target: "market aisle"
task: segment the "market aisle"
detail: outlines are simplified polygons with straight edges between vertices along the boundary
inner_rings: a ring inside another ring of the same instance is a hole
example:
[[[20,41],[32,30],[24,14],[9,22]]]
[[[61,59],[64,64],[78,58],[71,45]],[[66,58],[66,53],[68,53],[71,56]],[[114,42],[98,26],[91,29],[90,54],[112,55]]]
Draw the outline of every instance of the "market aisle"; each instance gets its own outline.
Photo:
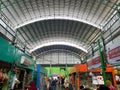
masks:
[[[57,85],[56,90],[66,90],[64,88],[60,86],[59,88]]]

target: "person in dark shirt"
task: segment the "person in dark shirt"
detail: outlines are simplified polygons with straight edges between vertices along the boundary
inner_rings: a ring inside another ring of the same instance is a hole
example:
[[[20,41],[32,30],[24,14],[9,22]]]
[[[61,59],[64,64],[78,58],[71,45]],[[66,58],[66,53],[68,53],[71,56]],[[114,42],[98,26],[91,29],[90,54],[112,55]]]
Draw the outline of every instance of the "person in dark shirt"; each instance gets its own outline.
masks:
[[[51,82],[51,90],[56,90],[56,81],[52,79]]]
[[[61,82],[63,88],[64,86],[64,78],[61,78]]]
[[[84,86],[82,84],[80,87],[80,90],[84,89]]]
[[[110,90],[109,87],[108,87],[104,85],[100,85],[98,89],[96,90]]]
[[[91,90],[88,88],[84,88],[81,90]]]
[[[33,82],[30,82],[30,88],[27,90],[37,90],[37,88],[35,86],[35,81],[31,81]]]

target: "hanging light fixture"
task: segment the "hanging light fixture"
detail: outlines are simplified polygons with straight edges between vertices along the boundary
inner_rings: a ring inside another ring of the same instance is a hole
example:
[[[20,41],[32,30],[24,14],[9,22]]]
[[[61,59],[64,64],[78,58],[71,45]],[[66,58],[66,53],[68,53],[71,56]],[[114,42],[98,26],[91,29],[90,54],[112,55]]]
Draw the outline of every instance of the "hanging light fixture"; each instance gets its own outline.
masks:
[[[119,16],[120,18],[120,4],[119,2],[116,6],[116,9]]]

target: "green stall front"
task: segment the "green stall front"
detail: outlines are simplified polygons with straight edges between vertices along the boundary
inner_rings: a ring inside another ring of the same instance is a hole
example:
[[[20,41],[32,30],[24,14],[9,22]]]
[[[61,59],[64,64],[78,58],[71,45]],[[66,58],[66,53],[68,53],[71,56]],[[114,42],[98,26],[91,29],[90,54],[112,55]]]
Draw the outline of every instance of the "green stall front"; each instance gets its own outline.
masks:
[[[0,38],[0,90],[8,90],[12,89],[23,90],[29,88],[29,83],[33,80],[34,70],[34,64],[35,62],[30,55],[25,54],[25,53],[14,46],[9,42],[3,38],[1,36]]]

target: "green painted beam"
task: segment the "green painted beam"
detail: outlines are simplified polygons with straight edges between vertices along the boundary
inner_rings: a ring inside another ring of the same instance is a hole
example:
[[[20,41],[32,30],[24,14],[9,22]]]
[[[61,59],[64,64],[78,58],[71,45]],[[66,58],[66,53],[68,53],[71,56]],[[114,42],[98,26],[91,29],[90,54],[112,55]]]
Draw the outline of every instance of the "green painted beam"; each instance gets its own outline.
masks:
[[[4,8],[4,6],[1,2],[0,5],[0,10]]]
[[[101,49],[100,40],[98,40],[98,46],[100,57],[101,64],[102,68],[102,73],[104,80],[104,85],[106,85],[106,76],[105,69],[106,69],[104,60],[103,55]]]

